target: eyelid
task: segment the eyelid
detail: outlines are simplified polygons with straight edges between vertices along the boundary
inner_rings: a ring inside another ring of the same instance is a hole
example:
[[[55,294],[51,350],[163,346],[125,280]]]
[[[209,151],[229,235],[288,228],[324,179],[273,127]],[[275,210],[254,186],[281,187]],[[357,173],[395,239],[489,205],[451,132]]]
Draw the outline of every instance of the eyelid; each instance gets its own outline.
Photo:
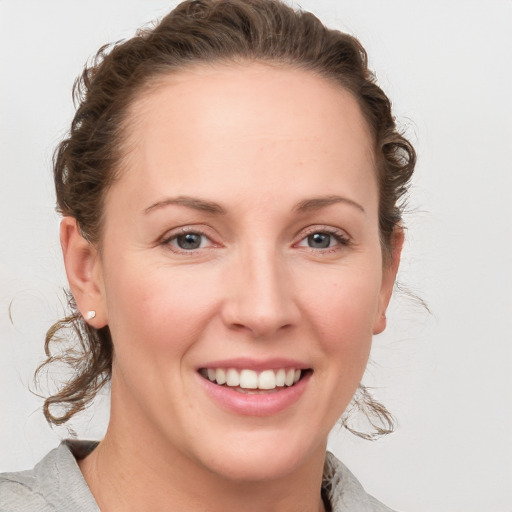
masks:
[[[216,242],[209,233],[210,229],[203,225],[202,226],[192,225],[184,225],[172,229],[166,232],[158,241],[158,245],[166,246],[173,252],[179,254],[186,254],[191,255],[211,248],[212,247],[218,247],[222,245]],[[191,250],[185,250],[171,244],[171,241],[175,240],[177,237],[192,233],[202,236],[209,240],[209,246]]]
[[[352,245],[353,241],[349,234],[344,230],[332,226],[324,225],[313,225],[305,228],[301,230],[297,236],[298,240],[294,245],[297,245],[310,235],[316,233],[324,233],[333,236],[338,239],[339,245],[343,246],[347,246]],[[309,248],[316,252],[320,252],[324,251],[333,250],[333,248],[329,248],[321,249]]]
[[[170,250],[178,254],[187,254],[189,255],[216,247],[222,247],[221,243],[215,241],[214,237],[210,233],[212,229],[204,225],[184,225],[171,229],[158,239],[157,244],[169,247]],[[337,246],[323,249],[308,248],[315,252],[325,252],[335,250],[341,246],[348,246],[353,243],[352,239],[348,233],[344,230],[339,228],[327,225],[311,225],[301,230],[296,237],[296,242],[292,245],[296,246],[311,234],[318,233],[324,233],[335,237],[338,241]],[[184,250],[170,244],[170,242],[178,237],[191,233],[203,236],[211,243],[206,247],[190,250]]]

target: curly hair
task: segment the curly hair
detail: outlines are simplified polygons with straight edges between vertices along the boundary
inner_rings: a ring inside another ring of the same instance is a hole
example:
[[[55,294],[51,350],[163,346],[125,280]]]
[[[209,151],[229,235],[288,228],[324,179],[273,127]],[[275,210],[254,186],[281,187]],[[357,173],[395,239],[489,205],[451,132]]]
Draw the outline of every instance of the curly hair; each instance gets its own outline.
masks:
[[[125,122],[130,104],[160,77],[200,63],[255,61],[276,63],[310,71],[337,83],[356,98],[374,139],[379,195],[379,228],[384,261],[391,256],[393,231],[401,222],[404,196],[414,169],[416,158],[414,149],[397,128],[387,96],[377,84],[374,75],[368,68],[366,51],[357,39],[345,33],[327,28],[311,13],[295,10],[278,0],[185,0],[153,27],[140,30],[129,40],[102,47],[74,84],[73,94],[77,108],[68,137],[57,147],[54,157],[54,173],[58,213],[75,218],[83,237],[100,248],[105,196],[119,174],[125,138]],[[89,404],[99,389],[111,378],[113,346],[108,326],[98,330],[86,324],[70,295],[71,314],[50,328],[45,341],[46,361],[37,369],[37,373],[56,360],[70,365],[74,374],[59,390],[44,402],[44,414],[49,423],[62,424]],[[360,387],[361,407],[379,435],[393,430],[393,418],[383,406],[372,398],[368,391]],[[75,332],[78,348],[55,350],[70,340],[62,333],[69,329]],[[52,413],[53,406],[61,406],[62,415]],[[371,439],[374,434],[359,434]]]

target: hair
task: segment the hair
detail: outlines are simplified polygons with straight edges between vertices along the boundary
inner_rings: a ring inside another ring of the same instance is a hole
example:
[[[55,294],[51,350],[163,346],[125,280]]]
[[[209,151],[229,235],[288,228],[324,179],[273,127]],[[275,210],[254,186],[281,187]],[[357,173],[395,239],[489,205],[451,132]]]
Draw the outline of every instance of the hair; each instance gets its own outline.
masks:
[[[278,0],[185,0],[153,27],[139,30],[132,39],[102,47],[74,84],[73,95],[77,108],[68,137],[59,144],[54,155],[54,174],[58,213],[74,217],[84,238],[100,247],[105,196],[120,173],[129,107],[146,90],[160,78],[198,64],[249,62],[254,61],[271,63],[307,70],[338,84],[356,98],[374,139],[377,182],[379,191],[379,227],[384,262],[390,257],[393,244],[393,234],[401,222],[405,194],[414,169],[416,158],[414,149],[397,128],[387,96],[376,83],[374,75],[368,68],[366,51],[357,39],[345,33],[327,28],[311,13],[295,10]],[[62,424],[90,404],[97,392],[111,378],[113,346],[109,328],[95,329],[85,322],[72,297],[68,295],[71,313],[50,328],[45,339],[46,360],[37,370],[36,375],[49,364],[57,361],[71,366],[73,376],[45,401],[43,409],[48,423]],[[359,404],[375,432],[363,434],[350,429],[344,416],[341,423],[357,435],[368,438],[391,432],[394,422],[389,412],[361,386],[350,407]],[[73,330],[79,343],[70,345],[63,332]],[[52,412],[53,406],[58,406],[59,414]]]

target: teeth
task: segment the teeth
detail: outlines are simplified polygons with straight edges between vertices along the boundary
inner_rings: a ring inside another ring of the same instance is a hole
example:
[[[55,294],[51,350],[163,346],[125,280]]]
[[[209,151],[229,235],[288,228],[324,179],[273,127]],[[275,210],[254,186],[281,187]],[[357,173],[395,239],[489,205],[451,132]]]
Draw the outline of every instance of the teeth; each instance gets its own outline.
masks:
[[[294,385],[293,384],[295,374],[295,370],[293,369],[289,369],[286,373],[285,381],[285,385],[288,386]]]
[[[241,388],[252,389],[256,389],[258,386],[258,376],[256,372],[252,370],[245,369],[240,372],[240,378],[239,380]]]
[[[215,374],[215,378],[212,380],[214,380],[218,383],[217,384],[221,385],[226,383],[226,373],[224,369],[216,369],[218,370],[214,370]]]
[[[258,378],[258,389],[274,389],[276,386],[276,376],[273,370],[266,370],[261,372]]]
[[[201,371],[202,375],[211,381],[221,385],[225,384],[230,387],[239,387],[245,389],[273,390],[277,387],[291,386],[299,381],[302,374],[302,370],[291,368],[289,369],[265,370],[258,374],[255,370],[243,369],[239,371],[233,368],[226,369],[220,368],[215,369],[209,368]]]
[[[238,371],[234,369],[228,369],[226,375],[226,384],[229,386],[234,387],[238,387],[240,383],[240,375]]]

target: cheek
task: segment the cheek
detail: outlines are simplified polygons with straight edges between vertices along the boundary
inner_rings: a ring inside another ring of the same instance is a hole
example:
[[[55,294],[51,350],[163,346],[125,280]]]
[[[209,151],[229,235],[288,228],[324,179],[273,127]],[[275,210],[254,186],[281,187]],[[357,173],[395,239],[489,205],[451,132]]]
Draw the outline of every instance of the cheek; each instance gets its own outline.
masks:
[[[380,287],[380,273],[370,269],[360,272],[354,267],[342,269],[337,269],[322,276],[316,273],[315,281],[315,289],[301,287],[310,291],[307,295],[303,295],[303,310],[308,312],[312,339],[317,339],[318,347],[317,358],[314,362],[320,388],[311,413],[312,418],[320,411],[323,419],[318,429],[325,429],[326,435],[348,406],[363,376],[369,356],[373,334],[373,323],[377,309]]]
[[[324,353],[347,366],[359,370],[361,366],[365,367],[370,348],[373,332],[373,326],[378,307],[380,287],[380,275],[376,271],[358,272],[352,269],[346,271],[334,272],[329,276],[324,276],[323,282],[316,277],[315,281],[317,293],[310,291],[304,298],[303,303],[307,305],[311,318],[311,322],[317,332]]]
[[[129,348],[130,357],[156,360],[167,354],[175,357],[186,350],[198,337],[211,317],[215,302],[215,293],[197,273],[186,272],[181,269],[170,269],[141,267],[131,264],[124,267],[120,265],[110,271],[106,290],[109,324],[117,355]]]

